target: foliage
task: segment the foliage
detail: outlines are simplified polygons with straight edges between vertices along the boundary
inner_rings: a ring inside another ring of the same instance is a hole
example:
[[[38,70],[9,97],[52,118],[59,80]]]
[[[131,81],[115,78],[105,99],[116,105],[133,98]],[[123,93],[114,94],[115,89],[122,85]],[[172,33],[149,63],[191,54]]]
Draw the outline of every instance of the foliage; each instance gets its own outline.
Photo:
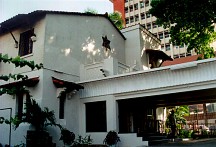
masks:
[[[187,106],[176,106],[174,112],[175,117],[176,121],[177,128],[180,129],[182,124],[186,124],[186,118],[185,120],[184,116],[188,116],[189,114],[189,107]],[[170,115],[171,114],[169,114],[166,120],[166,125],[167,127],[171,126]]]
[[[196,1],[198,0],[152,0],[151,5],[152,7],[149,12],[157,18],[156,24],[163,25],[164,28],[170,28],[171,42],[175,45],[182,45],[185,43],[188,47],[188,51],[195,49],[196,52],[203,55],[202,58],[210,58],[214,57],[214,53],[213,49],[210,45],[216,38],[216,33],[214,30],[214,24],[216,21],[216,1],[214,0]]]
[[[178,137],[181,138],[191,138],[191,135],[193,131],[189,130],[186,130],[183,129],[179,130],[179,132]]]
[[[84,13],[91,14],[98,14],[98,11],[94,9],[90,8],[88,8],[84,10]]]
[[[109,14],[108,16],[116,26],[120,31],[123,27],[123,21],[121,13],[117,11],[114,12]]]
[[[30,99],[26,101],[25,108],[26,111],[22,113],[21,119],[17,116],[16,115],[14,119],[12,119],[12,121],[16,129],[20,124],[21,123],[28,123],[34,126],[36,130],[44,130],[47,126],[52,125],[56,125],[54,113],[53,111],[49,111],[49,110],[46,106],[43,111],[39,105],[38,105],[34,99]]]
[[[18,67],[23,68],[21,67],[27,66],[31,68],[31,70],[34,70],[36,68],[38,70],[42,68],[43,66],[43,64],[35,64],[34,61],[28,61],[21,58],[19,57],[21,56],[18,56],[14,58],[10,57],[10,59],[7,54],[3,55],[4,54],[0,54],[0,62],[9,63],[9,64],[11,63],[15,65],[15,67]]]
[[[61,135],[60,140],[62,140],[65,145],[72,145],[70,144],[74,143],[75,138],[75,134],[74,133],[69,131],[70,130],[64,129],[61,130]]]
[[[108,16],[111,20],[116,26],[120,31],[124,26],[124,23],[121,13],[117,11],[114,12],[109,14],[108,15]],[[91,8],[87,8],[84,12],[88,14],[98,14],[97,10]]]
[[[108,134],[107,133],[105,140],[104,138],[104,143],[107,145],[112,146],[110,145],[115,145],[120,141],[120,137],[118,136],[117,132],[113,131],[109,131]]]
[[[43,68],[43,64],[35,64],[34,61],[28,61],[23,59],[18,56],[14,58],[10,57],[10,59],[7,54],[3,55],[4,54],[0,54],[0,63],[2,62],[4,63],[13,64],[16,66],[14,67],[19,67],[21,68],[27,66],[31,68],[31,70],[37,69],[38,70],[42,68]],[[24,92],[25,90],[25,88],[21,86],[22,87],[12,87],[0,88],[0,96],[4,94],[6,94],[13,95],[17,93]],[[11,74],[11,73],[8,75],[0,75],[0,82],[1,80],[5,81],[9,81],[9,79],[17,80],[21,80],[23,81],[28,79],[28,77],[27,75],[15,74]]]
[[[88,145],[92,144],[93,140],[94,139],[91,139],[90,135],[85,136],[84,139],[80,134],[73,144],[72,147],[76,147],[82,145]]]

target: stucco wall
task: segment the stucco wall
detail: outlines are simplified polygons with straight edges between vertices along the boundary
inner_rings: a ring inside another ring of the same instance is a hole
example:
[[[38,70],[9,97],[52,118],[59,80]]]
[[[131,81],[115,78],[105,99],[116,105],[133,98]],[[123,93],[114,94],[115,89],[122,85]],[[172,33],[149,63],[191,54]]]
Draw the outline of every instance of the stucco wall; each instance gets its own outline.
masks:
[[[152,36],[152,34],[139,25],[135,25],[130,27],[129,27],[122,30],[122,32],[127,39],[125,43],[125,48],[126,54],[125,52],[126,58],[126,64],[132,67],[139,69],[139,70],[148,69],[148,58],[145,52],[146,49],[157,49],[157,51],[160,47],[160,42]]]
[[[102,61],[104,58],[115,57],[121,62],[125,62],[124,41],[122,37],[113,25],[106,18],[97,16],[89,16],[67,15],[52,15],[50,14],[46,16],[46,26],[45,47],[45,51],[44,64],[45,68],[47,68],[63,72],[68,73],[75,76],[79,76],[79,69],[80,63],[85,64],[89,64]],[[102,46],[102,36],[104,36],[107,35],[107,38],[111,41],[110,45],[111,51],[106,52]],[[74,80],[78,80],[75,77]]]
[[[19,42],[20,38],[20,33],[22,33],[31,29],[34,28],[34,33],[36,34],[37,38],[36,42],[33,43],[33,53],[26,56],[24,56],[21,58],[28,60],[32,60],[36,63],[41,63],[43,62],[43,58],[44,40],[45,24],[44,19],[41,19],[41,20],[31,26],[28,26],[24,27],[14,30],[12,30],[12,32],[17,41]],[[12,37],[9,33],[1,35],[0,36],[0,53],[4,54],[8,54],[9,57],[14,57],[18,56],[19,50],[19,48],[15,48],[14,45],[14,41]],[[16,67],[12,64],[8,64],[0,63],[0,74],[17,73],[21,73],[25,72],[30,71],[30,68],[26,67],[20,68],[14,68]]]

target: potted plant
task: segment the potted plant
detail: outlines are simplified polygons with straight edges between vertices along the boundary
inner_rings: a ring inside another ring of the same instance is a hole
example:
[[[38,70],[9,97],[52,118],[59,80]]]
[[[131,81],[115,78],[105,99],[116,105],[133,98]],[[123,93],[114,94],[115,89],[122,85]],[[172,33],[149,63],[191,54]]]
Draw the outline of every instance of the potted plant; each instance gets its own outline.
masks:
[[[113,131],[109,131],[108,134],[107,133],[105,140],[104,138],[104,143],[109,146],[113,146],[117,144],[119,141],[120,143],[120,138],[117,133],[118,132]]]

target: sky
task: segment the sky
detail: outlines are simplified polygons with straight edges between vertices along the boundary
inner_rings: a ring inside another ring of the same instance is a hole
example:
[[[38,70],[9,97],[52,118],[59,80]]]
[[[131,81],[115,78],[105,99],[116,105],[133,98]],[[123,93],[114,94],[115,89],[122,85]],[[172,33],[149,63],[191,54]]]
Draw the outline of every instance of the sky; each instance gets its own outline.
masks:
[[[60,11],[79,12],[84,12],[87,8],[91,8],[92,9],[97,10],[98,13],[103,14],[106,12],[111,13],[109,12],[113,12],[113,8],[112,3],[108,0],[0,0],[0,23],[18,14],[24,14],[29,13],[36,10],[47,10]]]

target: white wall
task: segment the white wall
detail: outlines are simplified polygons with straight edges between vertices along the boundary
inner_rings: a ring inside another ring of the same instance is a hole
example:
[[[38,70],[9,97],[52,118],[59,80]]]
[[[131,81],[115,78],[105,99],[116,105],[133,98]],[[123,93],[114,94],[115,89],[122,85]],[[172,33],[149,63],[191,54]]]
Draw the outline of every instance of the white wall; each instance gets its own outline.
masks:
[[[45,49],[44,66],[47,68],[67,73],[75,76],[79,76],[79,72],[80,64],[90,64],[101,61],[106,58],[113,57],[117,58],[120,62],[125,62],[124,39],[112,24],[105,17],[70,15],[52,15],[50,14],[46,16],[46,26]],[[107,38],[111,41],[110,46],[113,52],[104,52],[104,48],[102,46],[102,36],[104,36],[107,35]],[[73,79],[76,81],[79,79],[75,78]]]
[[[125,43],[125,48],[126,54],[125,52],[126,58],[126,64],[131,66],[135,67],[140,70],[144,70],[148,69],[148,58],[145,52],[146,49],[157,49],[157,51],[160,47],[160,41],[155,38],[152,34],[139,25],[136,25],[129,27],[122,30],[122,32],[127,39]]]
[[[33,43],[33,53],[29,55],[22,57],[24,59],[32,61],[30,60],[32,60],[36,63],[41,63],[43,62],[43,58],[44,40],[45,24],[44,19],[41,19],[41,20],[31,26],[25,27],[20,28],[12,31],[13,34],[18,42],[19,42],[20,34],[33,28],[34,28],[34,32],[37,36],[37,38],[36,42]],[[19,48],[14,48],[14,41],[12,37],[9,33],[5,34],[0,35],[0,53],[4,54],[8,54],[9,57],[14,57],[18,56],[19,50]],[[12,64],[8,64],[0,63],[0,68],[1,66],[0,73],[0,74],[17,73],[23,73],[29,71],[31,71],[30,68],[26,67],[20,68],[14,68],[16,67]]]

